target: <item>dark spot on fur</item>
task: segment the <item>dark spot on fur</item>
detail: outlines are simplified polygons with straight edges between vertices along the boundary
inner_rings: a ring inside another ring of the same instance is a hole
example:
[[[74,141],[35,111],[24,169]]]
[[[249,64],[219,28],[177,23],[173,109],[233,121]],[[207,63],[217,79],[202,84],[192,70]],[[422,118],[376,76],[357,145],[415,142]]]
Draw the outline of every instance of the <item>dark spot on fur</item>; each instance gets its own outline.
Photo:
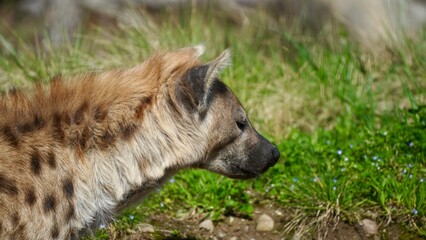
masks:
[[[39,175],[41,171],[41,160],[39,152],[36,150],[35,149],[31,156],[31,159],[30,164],[32,172],[36,175]]]
[[[17,130],[22,133],[25,133],[30,132],[34,130],[34,127],[32,123],[24,123],[26,124],[21,124],[17,125]]]
[[[53,169],[57,168],[56,167],[56,159],[55,155],[53,151],[50,151],[48,154],[47,158],[47,162],[49,166]]]
[[[12,216],[11,217],[11,222],[13,226],[17,226],[18,225],[20,220],[20,216],[19,216],[18,212],[14,212]]]
[[[54,196],[52,195],[48,195],[50,196],[47,196],[44,200],[43,206],[45,213],[48,213],[52,211],[55,211],[56,204],[56,200]]]
[[[107,148],[114,144],[115,141],[115,137],[108,132],[110,131],[107,131],[101,138],[101,147],[106,148]]]
[[[64,121],[62,122],[69,126],[73,124],[74,120],[73,122],[73,116],[71,116],[71,115],[67,113],[63,113],[63,116],[60,118]]]
[[[74,123],[78,125],[82,123],[84,121],[85,117],[85,111],[87,111],[88,106],[87,102],[84,102],[77,110],[74,114],[73,119],[74,117]]]
[[[63,131],[61,121],[61,117],[59,113],[55,113],[53,117],[53,125],[54,137],[58,140],[63,141],[65,137],[65,132]]]
[[[93,115],[94,119],[96,122],[100,122],[104,120],[107,116],[108,114],[107,109],[106,111],[103,107],[99,106],[95,108]]]
[[[17,135],[10,126],[6,126],[1,129],[1,133],[4,137],[6,141],[8,141],[10,145],[14,147],[18,147],[19,145],[19,140]]]
[[[22,124],[17,125],[17,130],[22,133],[26,133],[31,132],[37,130],[38,130],[43,127],[44,123],[44,120],[39,115],[35,115],[33,122],[29,122]]]
[[[44,119],[41,116],[37,114],[36,115],[34,118],[34,128],[37,130],[43,127],[45,123]]]
[[[70,206],[65,217],[67,217],[64,219],[68,222],[72,219],[74,218],[75,214],[75,210],[73,205],[71,203]]]
[[[79,146],[81,150],[85,150],[87,147],[87,142],[88,142],[90,138],[91,132],[88,126],[85,126],[82,133],[81,132],[81,136],[78,141]]]
[[[4,232],[3,231],[3,227],[1,221],[0,223],[0,233]]]
[[[133,124],[120,124],[119,127],[120,127],[120,131],[122,136],[125,140],[129,140],[135,132],[136,130],[136,126]]]
[[[65,196],[69,199],[73,197],[74,195],[74,188],[72,180],[69,178],[68,178],[64,180],[63,184],[63,188]]]
[[[138,119],[143,119],[146,108],[150,105],[152,101],[152,97],[148,97],[141,100],[140,103],[136,108],[135,113],[135,117]]]
[[[55,224],[51,232],[51,237],[54,239],[59,237],[59,230],[57,226],[55,225],[57,224]]]
[[[37,199],[35,193],[33,189],[29,189],[31,190],[28,190],[25,197],[25,201],[27,202],[29,206],[33,206]]]
[[[12,180],[7,178],[1,174],[0,175],[0,193],[5,193],[9,195],[16,196],[18,193],[18,189],[16,185],[15,181]]]

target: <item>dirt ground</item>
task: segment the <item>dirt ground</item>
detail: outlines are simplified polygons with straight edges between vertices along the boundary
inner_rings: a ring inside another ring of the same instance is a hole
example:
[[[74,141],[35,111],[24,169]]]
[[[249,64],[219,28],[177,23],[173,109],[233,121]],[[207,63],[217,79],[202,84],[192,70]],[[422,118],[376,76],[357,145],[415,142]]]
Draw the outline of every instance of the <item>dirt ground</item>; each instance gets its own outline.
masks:
[[[163,213],[151,216],[147,221],[129,232],[128,239],[134,240],[138,239],[147,240],[246,240],[274,240],[297,239],[351,240],[374,240],[383,239],[387,240],[408,239],[424,239],[408,231],[402,225],[394,224],[389,224],[386,226],[379,225],[379,229],[377,235],[367,235],[362,224],[350,224],[340,220],[338,224],[329,224],[332,226],[325,226],[321,231],[317,230],[308,230],[299,228],[300,232],[295,231],[288,233],[285,231],[294,216],[294,213],[279,209],[279,210],[269,207],[255,208],[253,219],[246,219],[233,216],[229,216],[221,221],[215,222],[213,231],[209,231],[198,226],[204,219],[202,215],[191,213],[186,216],[179,219],[175,218]],[[265,213],[273,218],[274,222],[274,227],[272,231],[264,232],[260,232],[256,230],[257,220],[260,215]],[[154,228],[154,232],[144,230],[147,224]]]

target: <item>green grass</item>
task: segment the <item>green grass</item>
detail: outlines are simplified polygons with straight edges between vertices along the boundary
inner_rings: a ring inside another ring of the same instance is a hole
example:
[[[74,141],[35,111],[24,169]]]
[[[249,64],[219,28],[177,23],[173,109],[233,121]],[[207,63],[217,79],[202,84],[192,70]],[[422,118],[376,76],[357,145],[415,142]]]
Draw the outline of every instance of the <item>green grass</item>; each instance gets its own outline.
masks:
[[[208,213],[215,220],[220,220],[225,215],[234,215],[251,218],[253,211],[253,205],[260,201],[278,204],[287,208],[303,210],[300,217],[316,221],[318,212],[325,215],[329,224],[334,224],[337,217],[352,224],[367,214],[362,213],[368,209],[378,214],[378,220],[384,222],[391,218],[420,235],[426,236],[426,227],[423,220],[426,213],[426,168],[426,110],[416,114],[410,114],[380,129],[356,128],[350,129],[337,127],[329,131],[319,130],[311,135],[295,129],[287,138],[278,143],[284,160],[259,179],[252,181],[236,181],[201,171],[186,171],[178,175],[158,193],[150,197],[143,205],[128,212],[124,218],[126,222],[129,215],[137,216],[146,214],[147,209],[175,213],[196,208]],[[318,222],[316,228],[325,223]],[[258,194],[248,194],[248,190]],[[301,220],[295,217],[294,221]]]
[[[272,203],[298,213],[293,221],[287,224],[286,232],[295,232],[304,219],[310,220],[308,231],[339,220],[355,223],[363,217],[367,210],[377,214],[379,221],[393,220],[405,226],[417,236],[426,236],[425,218],[426,214],[426,134],[426,63],[426,37],[424,33],[415,41],[409,40],[382,56],[363,53],[338,26],[314,36],[302,33],[295,28],[269,27],[268,22],[254,20],[248,27],[236,27],[223,20],[191,12],[192,14],[164,17],[159,25],[146,20],[110,31],[100,30],[78,36],[76,41],[59,48],[48,47],[47,52],[37,45],[30,47],[16,36],[0,38],[3,47],[0,62],[0,89],[7,89],[13,86],[26,86],[35,81],[46,81],[60,72],[65,74],[87,70],[134,65],[148,56],[156,49],[173,49],[205,42],[207,48],[205,59],[210,60],[229,46],[233,52],[233,65],[221,75],[223,80],[234,90],[247,110],[254,125],[277,145],[283,154],[280,162],[259,179],[248,181],[237,181],[199,170],[183,171],[157,193],[153,194],[140,206],[129,210],[115,222],[115,229],[122,234],[151,214],[161,211],[178,215],[193,209],[204,213],[219,221],[227,214],[250,218],[253,214],[253,206],[257,204]],[[97,238],[108,238],[106,230],[101,230]]]

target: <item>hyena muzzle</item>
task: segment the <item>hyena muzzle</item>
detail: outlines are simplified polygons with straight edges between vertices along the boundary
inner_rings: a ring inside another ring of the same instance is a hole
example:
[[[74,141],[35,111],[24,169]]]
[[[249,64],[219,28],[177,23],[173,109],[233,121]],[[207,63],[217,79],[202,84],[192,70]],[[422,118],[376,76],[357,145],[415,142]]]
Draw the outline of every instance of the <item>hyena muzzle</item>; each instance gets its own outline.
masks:
[[[70,77],[55,77],[48,86],[39,84],[29,91],[12,90],[0,97],[0,239],[74,239],[112,220],[114,215],[130,204],[139,202],[143,197],[179,170],[185,168],[203,168],[233,178],[247,179],[257,177],[278,161],[280,154],[276,147],[258,133],[251,124],[242,106],[228,87],[218,79],[219,72],[230,63],[230,54],[227,50],[216,59],[204,64],[198,59],[205,48],[199,46],[171,52],[160,52],[135,67],[125,69],[91,72]]]

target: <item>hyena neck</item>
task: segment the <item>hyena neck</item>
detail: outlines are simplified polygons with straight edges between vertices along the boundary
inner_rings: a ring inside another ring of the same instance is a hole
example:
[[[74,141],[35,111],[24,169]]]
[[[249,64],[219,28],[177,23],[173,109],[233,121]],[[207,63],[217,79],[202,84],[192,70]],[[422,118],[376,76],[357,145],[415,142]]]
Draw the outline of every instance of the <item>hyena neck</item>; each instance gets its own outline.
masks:
[[[130,205],[138,202],[153,190],[157,188],[180,169],[188,167],[204,157],[204,153],[207,146],[203,145],[204,132],[197,128],[189,117],[185,118],[179,121],[172,117],[172,110],[160,102],[160,104],[153,106],[146,111],[143,121],[129,140],[118,143],[112,148],[105,152],[95,151],[88,153],[86,162],[91,163],[91,169],[85,177],[79,182],[82,186],[78,188],[81,192],[77,197],[78,205],[80,212],[85,213],[83,226],[90,228],[95,228],[102,224],[110,222],[114,215]],[[189,130],[183,133],[181,129]]]

